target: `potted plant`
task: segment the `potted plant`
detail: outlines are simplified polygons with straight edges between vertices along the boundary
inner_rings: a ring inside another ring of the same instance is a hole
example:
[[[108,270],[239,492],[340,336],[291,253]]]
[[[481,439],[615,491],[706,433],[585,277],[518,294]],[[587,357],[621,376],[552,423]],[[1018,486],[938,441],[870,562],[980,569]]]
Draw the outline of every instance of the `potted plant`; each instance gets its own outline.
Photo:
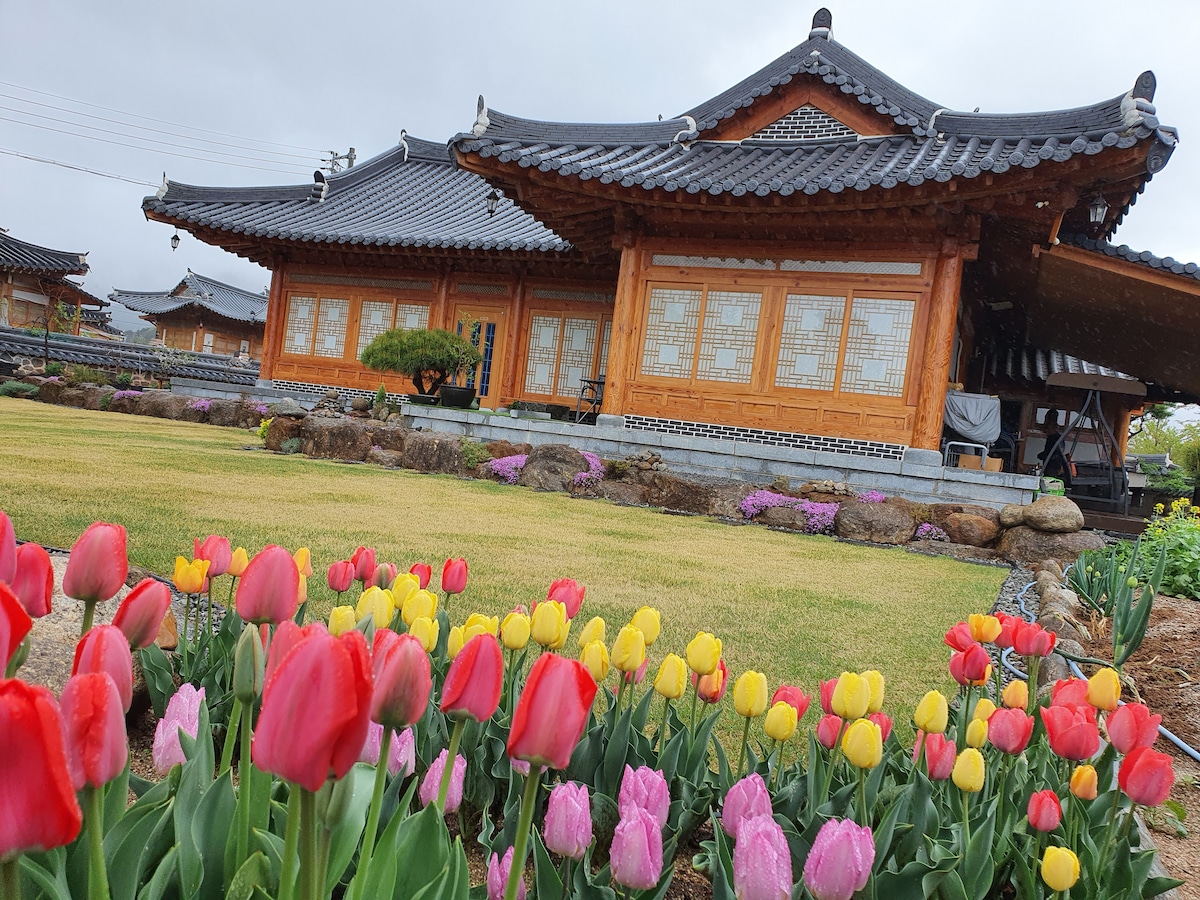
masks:
[[[395,372],[409,377],[417,391],[418,402],[431,403],[440,388],[480,362],[481,355],[478,349],[462,336],[445,329],[393,329],[375,337],[361,353],[360,358],[364,365],[378,371]],[[469,389],[471,396],[467,403],[474,397],[474,389]]]

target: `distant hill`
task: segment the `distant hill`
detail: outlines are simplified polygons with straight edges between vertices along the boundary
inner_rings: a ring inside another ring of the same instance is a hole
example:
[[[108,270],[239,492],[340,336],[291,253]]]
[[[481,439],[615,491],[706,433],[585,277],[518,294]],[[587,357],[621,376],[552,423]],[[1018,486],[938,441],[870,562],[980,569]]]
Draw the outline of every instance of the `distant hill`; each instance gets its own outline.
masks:
[[[148,344],[156,337],[156,330],[154,326],[148,326],[138,329],[130,329],[123,332],[126,341],[130,343],[143,344]]]

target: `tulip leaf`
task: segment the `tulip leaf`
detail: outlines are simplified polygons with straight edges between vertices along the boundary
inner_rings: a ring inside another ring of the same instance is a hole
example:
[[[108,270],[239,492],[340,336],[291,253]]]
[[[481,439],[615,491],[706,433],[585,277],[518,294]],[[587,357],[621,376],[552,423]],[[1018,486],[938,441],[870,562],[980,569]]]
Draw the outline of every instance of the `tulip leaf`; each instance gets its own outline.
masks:
[[[235,816],[236,801],[233,790],[231,771],[226,771],[205,791],[186,832],[176,821],[176,834],[180,838],[181,860],[185,857],[183,849],[189,842],[184,837],[189,832],[199,859],[198,893],[193,892],[188,895],[203,898],[220,898],[223,886],[225,850],[229,827]]]
[[[713,729],[721,711],[719,707],[701,723],[696,732],[689,749],[684,776],[693,783],[700,783],[708,769],[708,750]]]
[[[666,745],[661,751],[658,761],[657,768],[663,772],[664,776],[669,783],[673,781],[678,769],[678,762],[688,737],[686,730],[681,729],[671,734]]]
[[[104,802],[103,811],[104,831],[106,835],[120,820],[124,814],[128,805],[128,790],[130,771],[128,758],[125,766],[119,775],[104,786]]]
[[[128,810],[123,818],[105,836],[105,855],[110,883],[110,893],[113,900],[133,900],[141,883],[147,860],[143,856],[151,837],[171,808],[168,800],[155,805],[135,805]]]
[[[604,754],[602,780],[598,787],[603,792],[615,798],[622,779],[630,740],[632,709],[626,709],[619,716],[608,739]]]
[[[60,847],[45,854],[24,854],[19,857],[20,872],[45,892],[48,900],[72,900],[72,895],[65,874],[65,852]],[[34,860],[36,856],[54,862],[53,869],[47,869]]]
[[[1148,898],[1158,896],[1175,888],[1182,886],[1185,882],[1179,879],[1173,878],[1166,876],[1155,876],[1147,880],[1142,890],[1141,897]]]
[[[325,888],[327,895],[338,884],[350,863],[362,835],[373,788],[375,773],[375,768],[364,763],[356,763],[344,777],[341,789],[349,789],[351,793],[343,815],[331,832]]]
[[[413,895],[413,900],[466,900],[469,894],[469,879],[467,861],[460,837],[455,839],[447,862],[440,876]]]
[[[968,900],[968,895],[960,877],[957,872],[952,870],[944,871],[939,869],[926,875],[921,882],[926,897],[935,895],[943,900]]]
[[[712,883],[712,894],[713,900],[736,900],[733,882],[733,869],[732,856],[727,836],[715,816],[712,824],[714,836],[715,853],[711,855],[712,869],[711,873]]]
[[[875,867],[877,871],[883,868],[885,862],[888,858],[895,829],[900,817],[906,814],[909,806],[907,796],[902,796],[892,803],[879,825],[874,829],[875,857]]]
[[[644,733],[649,717],[651,703],[657,695],[654,690],[648,690],[638,703],[634,710],[633,717],[633,725],[635,730],[640,733]]]
[[[270,875],[270,866],[265,856],[260,852],[255,852],[250,855],[234,876],[225,895],[225,900],[251,900],[256,887],[265,887]]]
[[[996,817],[994,802],[985,812],[980,825],[972,835],[964,857],[958,871],[961,875],[968,896],[974,900],[985,900],[989,895],[994,877],[994,865],[992,857],[992,847],[995,835]]]
[[[155,644],[137,652],[156,718],[164,718],[167,704],[176,691],[173,668],[162,649]]]
[[[179,857],[178,846],[171,848],[162,859],[149,882],[139,895],[138,900],[163,900],[173,883],[177,883],[177,862]]]
[[[449,837],[444,821],[435,804],[430,804],[419,813],[408,817],[397,828],[389,845],[387,836],[394,823],[390,823],[377,848],[364,894],[373,898],[411,898],[420,890],[440,876],[449,858]],[[402,865],[388,866],[392,875],[390,882],[381,882],[375,886],[377,868],[374,861],[384,856],[394,862],[399,861]]]
[[[538,829],[534,828],[532,832],[533,851],[535,874],[535,896],[541,898],[561,898],[563,894],[563,884],[558,872],[547,851]]]

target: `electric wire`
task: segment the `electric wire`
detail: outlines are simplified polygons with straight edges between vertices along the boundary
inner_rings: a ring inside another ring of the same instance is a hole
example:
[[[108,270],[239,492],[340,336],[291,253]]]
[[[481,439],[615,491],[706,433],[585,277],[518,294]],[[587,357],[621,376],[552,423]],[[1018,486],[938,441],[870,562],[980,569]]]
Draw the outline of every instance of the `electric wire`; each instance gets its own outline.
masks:
[[[77,171],[139,185],[155,188],[159,186],[154,183],[72,164],[25,153],[7,148],[0,147],[0,153],[41,163],[53,165]]]

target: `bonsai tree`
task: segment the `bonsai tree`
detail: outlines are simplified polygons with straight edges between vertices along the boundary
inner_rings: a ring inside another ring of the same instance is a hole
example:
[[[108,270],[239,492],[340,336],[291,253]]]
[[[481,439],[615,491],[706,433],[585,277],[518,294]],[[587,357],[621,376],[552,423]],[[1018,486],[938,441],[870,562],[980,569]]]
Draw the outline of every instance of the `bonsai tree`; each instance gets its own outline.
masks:
[[[394,329],[376,336],[361,353],[360,358],[364,365],[376,371],[393,372],[408,376],[419,394],[432,394],[443,384],[454,379],[464,371],[477,365],[482,359],[479,351],[472,343],[456,333],[443,329]]]

